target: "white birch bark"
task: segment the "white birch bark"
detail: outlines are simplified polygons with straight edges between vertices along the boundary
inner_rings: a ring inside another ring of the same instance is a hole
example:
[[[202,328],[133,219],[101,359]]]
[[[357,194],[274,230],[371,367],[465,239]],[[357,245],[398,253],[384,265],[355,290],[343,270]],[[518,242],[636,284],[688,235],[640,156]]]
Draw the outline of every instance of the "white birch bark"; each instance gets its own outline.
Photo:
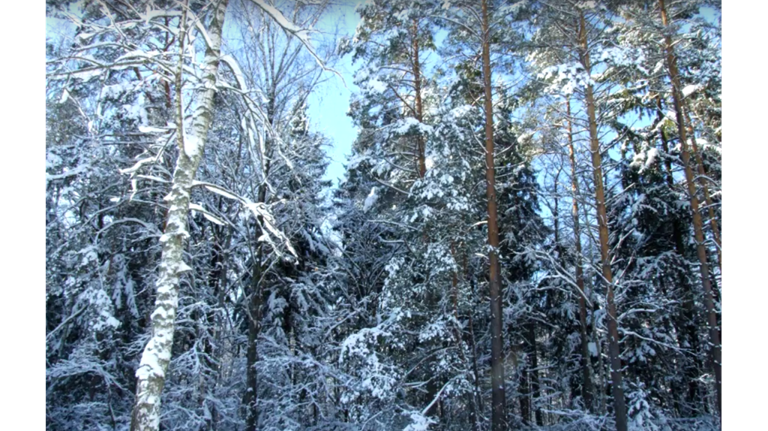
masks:
[[[137,380],[136,399],[131,422],[131,431],[155,431],[159,429],[161,396],[171,355],[178,302],[180,275],[192,269],[183,261],[184,240],[188,236],[187,227],[190,193],[195,176],[202,159],[208,131],[212,121],[212,112],[220,54],[221,37],[228,0],[219,0],[215,7],[214,15],[208,30],[209,43],[205,52],[201,88],[196,93],[196,108],[193,114],[191,134],[184,133],[182,124],[177,124],[181,146],[176,163],[170,194],[165,198],[169,204],[167,223],[161,239],[162,253],[158,276],[155,309],[151,316],[152,324],[152,335],[144,350],[136,374]]]

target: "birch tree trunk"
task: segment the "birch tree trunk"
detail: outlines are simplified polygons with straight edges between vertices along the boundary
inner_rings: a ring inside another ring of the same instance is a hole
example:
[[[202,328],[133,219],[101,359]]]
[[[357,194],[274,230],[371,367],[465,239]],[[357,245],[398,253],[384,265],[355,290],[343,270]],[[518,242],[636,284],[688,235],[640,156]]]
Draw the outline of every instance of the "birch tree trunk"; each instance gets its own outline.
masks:
[[[188,237],[187,222],[190,194],[195,176],[202,159],[207,135],[212,119],[212,111],[219,60],[221,37],[228,0],[220,0],[216,5],[208,31],[211,44],[205,51],[202,87],[192,121],[192,133],[186,137],[183,129],[182,118],[177,118],[177,130],[180,148],[173,177],[171,191],[166,199],[169,204],[168,216],[164,232],[160,240],[162,244],[162,253],[157,284],[155,310],[152,314],[152,335],[144,350],[137,372],[136,401],[132,414],[131,431],[155,431],[159,429],[161,396],[172,351],[175,320],[178,304],[180,275],[192,269],[183,262],[184,239]],[[181,24],[180,39],[183,43],[186,23]]]

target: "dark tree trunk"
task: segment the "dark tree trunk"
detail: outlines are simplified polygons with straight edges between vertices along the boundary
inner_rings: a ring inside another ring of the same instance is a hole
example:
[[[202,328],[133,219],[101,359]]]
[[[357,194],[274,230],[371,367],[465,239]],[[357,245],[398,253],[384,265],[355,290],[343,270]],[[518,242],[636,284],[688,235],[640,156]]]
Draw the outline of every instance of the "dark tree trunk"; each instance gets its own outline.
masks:
[[[531,407],[530,398],[531,394],[530,381],[528,375],[528,370],[524,368],[520,369],[519,392],[519,402],[522,420],[525,425],[531,425]]]
[[[531,321],[525,325],[524,334],[527,352],[529,358],[528,369],[531,388],[532,400],[532,408],[534,412],[536,423],[539,427],[543,425],[542,411],[536,403],[535,401],[540,399],[541,394],[539,384],[538,362],[535,332],[535,323]]]

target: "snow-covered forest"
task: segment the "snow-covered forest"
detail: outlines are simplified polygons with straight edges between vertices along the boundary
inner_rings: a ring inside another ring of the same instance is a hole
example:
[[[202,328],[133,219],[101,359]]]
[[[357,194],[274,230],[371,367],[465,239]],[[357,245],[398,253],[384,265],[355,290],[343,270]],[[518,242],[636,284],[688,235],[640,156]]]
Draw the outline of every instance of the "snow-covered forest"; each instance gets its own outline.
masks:
[[[46,421],[48,430],[407,430],[715,430],[721,428],[722,150],[721,6],[718,0],[373,0],[357,3],[334,0],[47,0],[45,200]],[[347,117],[357,133],[346,155],[328,132]],[[347,106],[319,105],[330,82],[351,93]],[[334,153],[344,155],[344,172],[338,179],[326,173]],[[337,25],[343,10],[354,15],[354,30]],[[312,119],[322,109],[323,125]]]

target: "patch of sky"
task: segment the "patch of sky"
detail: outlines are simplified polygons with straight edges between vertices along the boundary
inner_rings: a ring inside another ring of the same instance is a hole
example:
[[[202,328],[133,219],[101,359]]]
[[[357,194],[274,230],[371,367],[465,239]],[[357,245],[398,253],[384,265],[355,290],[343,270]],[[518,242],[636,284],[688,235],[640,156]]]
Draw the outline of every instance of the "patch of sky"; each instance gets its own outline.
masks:
[[[335,187],[344,176],[346,159],[351,153],[352,145],[357,135],[357,131],[350,117],[346,115],[349,109],[350,100],[353,92],[358,92],[359,88],[353,82],[354,72],[360,65],[353,65],[351,56],[347,55],[340,59],[333,67],[343,78],[344,82],[336,76],[329,74],[329,78],[319,84],[317,88],[310,96],[308,102],[308,114],[311,127],[329,138],[330,143],[325,149],[330,162],[325,174],[324,179],[332,181]],[[332,6],[315,27],[319,31],[331,34],[338,29],[339,36],[353,37],[360,17],[355,12],[356,7],[363,2],[344,2],[338,5]]]

